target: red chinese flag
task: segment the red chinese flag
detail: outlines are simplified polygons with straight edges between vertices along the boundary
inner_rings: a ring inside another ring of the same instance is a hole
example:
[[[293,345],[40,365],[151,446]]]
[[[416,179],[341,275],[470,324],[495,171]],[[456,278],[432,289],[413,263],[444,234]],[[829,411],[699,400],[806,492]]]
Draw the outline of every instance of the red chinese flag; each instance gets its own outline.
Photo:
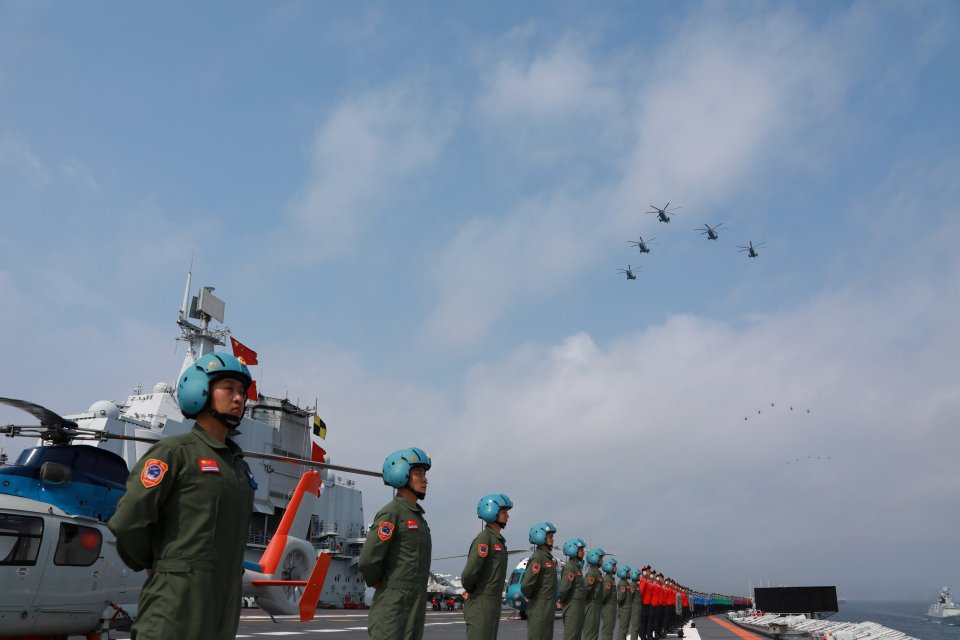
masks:
[[[259,396],[255,380],[251,380],[251,383],[247,390],[247,398],[252,401],[257,401],[259,398]]]
[[[311,460],[315,462],[324,462],[325,460],[326,451],[321,447],[315,443],[312,443],[312,453]]]
[[[234,338],[230,338],[234,356],[235,355],[245,365],[249,366],[258,364],[257,355],[255,351],[244,345]]]

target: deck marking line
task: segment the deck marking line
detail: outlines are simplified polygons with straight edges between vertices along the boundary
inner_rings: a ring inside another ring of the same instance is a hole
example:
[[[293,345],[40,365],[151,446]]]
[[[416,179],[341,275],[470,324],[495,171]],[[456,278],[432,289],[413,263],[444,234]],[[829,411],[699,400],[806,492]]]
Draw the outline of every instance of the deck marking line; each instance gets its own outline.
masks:
[[[709,619],[741,638],[748,640],[764,640],[759,636],[748,632],[733,624],[723,620],[715,616],[709,616]]]

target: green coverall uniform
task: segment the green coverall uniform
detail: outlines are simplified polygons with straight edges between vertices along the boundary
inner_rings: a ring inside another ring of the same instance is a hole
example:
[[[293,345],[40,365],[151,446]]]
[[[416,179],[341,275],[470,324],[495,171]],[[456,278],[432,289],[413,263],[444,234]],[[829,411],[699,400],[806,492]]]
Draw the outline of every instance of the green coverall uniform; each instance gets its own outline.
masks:
[[[640,627],[642,606],[642,596],[639,588],[639,584],[631,582],[631,585],[633,593],[629,629],[629,636],[630,640],[638,640],[640,631]]]
[[[558,590],[556,562],[549,553],[538,547],[529,560],[521,580],[521,591],[527,601],[528,635],[528,640],[552,640],[553,636],[556,602]]]
[[[603,586],[601,598],[601,622],[602,626],[601,633],[601,640],[612,640],[616,623],[617,603],[616,592],[616,579],[615,574],[607,573],[603,579]]]
[[[464,616],[468,640],[485,640],[497,638],[500,617],[502,593],[507,570],[507,550],[504,537],[489,526],[485,526],[472,542],[469,550],[467,563],[461,574],[462,585],[468,596],[464,604]]]
[[[127,489],[108,525],[117,538],[117,550],[122,560],[133,570],[153,570],[141,589],[137,616],[130,637],[139,640],[168,639],[234,639],[238,627],[242,593],[243,555],[254,498],[253,477],[239,447],[229,439],[222,443],[195,425],[191,432],[158,441],[136,464],[126,484]]]
[[[585,614],[582,638],[585,640],[598,640],[600,619],[601,598],[603,589],[602,578],[600,571],[596,566],[591,565],[586,575],[585,586],[586,591],[585,608]]]
[[[617,638],[621,640],[628,636],[631,618],[631,612],[634,588],[629,579],[621,579],[618,585],[619,590],[617,595],[618,613],[618,625]]]
[[[432,550],[431,534],[421,507],[398,495],[379,511],[373,521],[374,527],[368,534],[361,552],[358,567],[367,585],[377,588],[368,615],[368,634],[375,640],[420,640],[423,636],[426,611],[427,584]]]
[[[564,606],[562,610],[564,629],[563,636],[564,640],[580,640],[583,628],[585,601],[586,596],[583,575],[577,558],[569,558],[561,570],[559,592],[559,603]]]

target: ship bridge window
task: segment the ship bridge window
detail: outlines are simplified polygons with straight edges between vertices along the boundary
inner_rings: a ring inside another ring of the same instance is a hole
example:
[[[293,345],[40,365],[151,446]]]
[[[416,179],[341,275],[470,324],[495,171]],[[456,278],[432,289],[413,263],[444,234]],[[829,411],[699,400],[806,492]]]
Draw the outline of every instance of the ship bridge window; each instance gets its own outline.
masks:
[[[90,566],[98,559],[102,544],[102,533],[97,529],[90,527],[68,523],[61,523],[60,534],[54,560],[55,565],[68,566]]]
[[[0,565],[35,565],[39,551],[43,530],[43,520],[39,517],[14,515],[0,513]]]

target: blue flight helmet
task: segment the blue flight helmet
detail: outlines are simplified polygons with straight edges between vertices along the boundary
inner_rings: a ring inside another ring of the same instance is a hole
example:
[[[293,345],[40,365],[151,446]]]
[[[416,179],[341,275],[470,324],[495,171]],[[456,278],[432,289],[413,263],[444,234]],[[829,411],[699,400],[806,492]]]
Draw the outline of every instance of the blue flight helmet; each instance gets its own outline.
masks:
[[[528,538],[530,543],[538,546],[546,544],[547,536],[550,533],[556,533],[557,529],[555,525],[547,521],[533,525],[530,530]]]
[[[585,542],[580,538],[573,538],[564,542],[563,547],[563,551],[566,556],[570,558],[577,558],[581,548],[585,548]]]
[[[634,581],[635,583],[640,577],[640,571],[637,569],[631,569],[630,574],[630,580]]]
[[[585,558],[588,563],[592,565],[599,566],[605,553],[602,548],[597,547],[587,551]]]
[[[489,494],[482,497],[479,502],[477,508],[477,517],[488,523],[497,523],[500,509],[510,509],[514,506],[511,500],[506,494]]]
[[[609,557],[604,559],[601,570],[606,573],[613,573],[617,565],[617,561],[615,557]]]
[[[389,455],[383,463],[383,483],[396,489],[405,488],[409,481],[411,468],[415,466],[422,466],[429,470],[431,466],[430,456],[421,449],[414,447],[397,451]]]
[[[234,378],[240,380],[246,390],[251,385],[252,377],[246,365],[233,355],[225,353],[208,353],[186,368],[180,377],[177,387],[177,400],[182,413],[189,418],[195,418],[208,404],[210,398],[209,387],[212,381],[222,378]],[[219,414],[211,410],[211,414],[228,428],[235,428],[241,420],[229,414]]]
[[[631,569],[628,564],[618,567],[616,574],[618,578],[623,579],[628,579],[631,574]]]

